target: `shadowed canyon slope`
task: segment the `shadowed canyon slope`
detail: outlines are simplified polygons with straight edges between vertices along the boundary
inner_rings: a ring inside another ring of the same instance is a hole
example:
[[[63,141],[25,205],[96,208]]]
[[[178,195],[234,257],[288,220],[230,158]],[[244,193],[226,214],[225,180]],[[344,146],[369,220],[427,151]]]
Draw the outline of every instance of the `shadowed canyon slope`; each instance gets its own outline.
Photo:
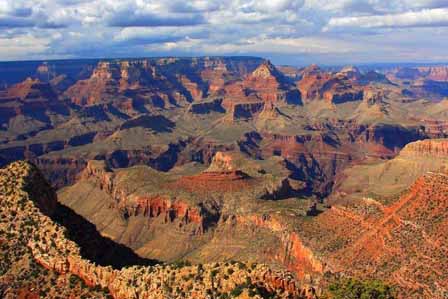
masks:
[[[208,280],[198,290],[198,296],[208,296],[212,290],[228,293],[244,283],[230,274],[216,274],[231,266],[230,260],[237,260],[261,269],[251,273],[241,269],[241,275],[261,282],[248,288],[268,293],[276,289],[300,296],[320,296],[333,281],[346,277],[381,280],[395,287],[398,298],[442,298],[447,291],[446,232],[446,168],[448,161],[448,131],[447,66],[375,68],[350,66],[330,69],[313,65],[303,68],[276,66],[267,60],[254,57],[216,57],[182,58],[163,58],[75,61],[43,63],[38,65],[19,63],[7,87],[0,90],[0,165],[5,166],[17,160],[31,160],[58,191],[35,213],[48,215],[52,225],[73,231],[66,236],[78,249],[75,260],[52,256],[50,261],[36,260],[57,277],[57,272],[78,277],[100,294],[105,287],[114,298],[129,298],[127,292],[134,294],[192,292],[188,278],[176,288],[172,285],[132,289],[123,287],[124,281],[146,271],[150,280],[169,271],[175,276],[199,275],[197,265],[204,264],[205,272],[233,278],[218,287]],[[196,265],[175,270],[172,266],[135,266],[152,262],[175,263],[185,259]],[[3,172],[21,173],[25,177],[36,170],[27,164],[15,163]],[[118,259],[133,267],[120,270],[110,261]],[[82,230],[95,237],[90,245],[78,231]],[[95,248],[104,250],[104,260],[100,260]],[[281,271],[277,273],[273,269],[290,270],[295,279]],[[74,265],[80,260],[87,265],[80,268]],[[58,72],[52,71],[51,63],[58,64]],[[33,245],[25,244],[23,248],[39,249]],[[28,257],[36,262],[35,251]]]
[[[43,294],[50,298],[58,298],[55,293],[66,294],[69,298],[92,296],[96,298],[159,298],[167,296],[181,298],[203,298],[233,294],[236,288],[241,293],[253,292],[253,296],[271,296],[275,294],[276,298],[315,298],[313,289],[298,284],[288,272],[275,271],[262,264],[233,262],[209,264],[195,266],[175,265],[135,266],[140,261],[149,265],[155,261],[145,261],[124,247],[100,236],[95,241],[95,232],[85,230],[87,223],[81,225],[77,215],[69,209],[59,204],[53,191],[34,166],[23,162],[17,162],[0,171],[0,186],[2,206],[2,221],[0,222],[2,251],[0,289],[4,298],[15,298],[21,296],[37,298]],[[59,288],[55,288],[44,275],[54,278],[57,273],[71,282],[59,283]],[[87,233],[91,241],[87,244],[83,243],[76,235],[81,233]],[[99,251],[96,257],[83,255],[84,245],[90,246],[88,253]],[[118,262],[127,263],[134,266],[115,269],[111,266]],[[27,267],[31,267],[31,273],[25,273]],[[40,289],[40,293],[35,292]]]

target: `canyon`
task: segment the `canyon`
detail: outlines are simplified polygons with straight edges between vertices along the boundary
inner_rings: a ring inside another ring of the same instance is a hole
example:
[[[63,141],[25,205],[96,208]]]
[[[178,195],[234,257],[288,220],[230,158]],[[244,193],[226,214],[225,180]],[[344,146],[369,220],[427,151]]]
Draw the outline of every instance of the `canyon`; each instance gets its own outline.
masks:
[[[208,57],[186,58],[156,58],[93,60],[60,62],[18,63],[9,81],[9,86],[0,90],[0,165],[2,169],[2,210],[22,215],[21,222],[29,216],[52,228],[41,232],[33,225],[25,240],[31,240],[38,233],[43,240],[20,245],[38,272],[50,271],[49,277],[77,277],[79,285],[86,284],[87,289],[67,289],[74,297],[86,291],[100,298],[154,298],[170,294],[177,298],[205,298],[216,292],[229,294],[236,289],[244,295],[277,294],[279,298],[325,298],[331,284],[347,277],[365,280],[384,281],[395,289],[397,298],[442,298],[447,292],[446,233],[446,174],[448,158],[448,132],[447,65],[385,68],[345,66],[340,68],[276,66],[266,59],[254,57]],[[21,233],[11,220],[3,224],[16,236]],[[80,233],[81,229],[96,237],[90,246]],[[55,249],[44,233],[58,235]],[[9,289],[14,295],[32,288]],[[27,186],[42,188],[39,192],[30,191]],[[58,72],[52,72],[51,63],[58,65]],[[28,211],[14,207],[26,204]],[[48,283],[40,273],[36,279]],[[113,264],[121,259],[126,265]],[[103,260],[98,250],[105,251]]]

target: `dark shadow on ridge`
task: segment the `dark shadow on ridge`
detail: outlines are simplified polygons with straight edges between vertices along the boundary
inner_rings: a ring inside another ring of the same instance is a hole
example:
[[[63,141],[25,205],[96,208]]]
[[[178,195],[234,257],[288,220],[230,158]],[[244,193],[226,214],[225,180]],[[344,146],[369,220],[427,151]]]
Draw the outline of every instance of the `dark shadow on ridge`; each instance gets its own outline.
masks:
[[[95,226],[69,208],[59,203],[58,202],[55,212],[51,217],[53,221],[65,227],[68,231],[67,238],[75,242],[80,248],[82,257],[102,266],[111,266],[115,269],[119,269],[127,266],[138,265],[143,265],[147,266],[159,264],[157,260],[142,258],[135,253],[128,247],[103,236],[98,232]]]
[[[127,266],[138,265],[143,265],[148,266],[160,263],[155,260],[143,258],[139,256],[132,250],[128,247],[103,236],[97,231],[96,226],[69,208],[63,205],[57,201],[57,196],[54,190],[48,183],[37,167],[32,164],[36,171],[29,178],[24,190],[28,192],[30,198],[44,215],[48,216],[56,223],[66,228],[67,232],[64,237],[74,242],[79,246],[81,257],[102,266],[110,266],[115,269],[119,269]]]

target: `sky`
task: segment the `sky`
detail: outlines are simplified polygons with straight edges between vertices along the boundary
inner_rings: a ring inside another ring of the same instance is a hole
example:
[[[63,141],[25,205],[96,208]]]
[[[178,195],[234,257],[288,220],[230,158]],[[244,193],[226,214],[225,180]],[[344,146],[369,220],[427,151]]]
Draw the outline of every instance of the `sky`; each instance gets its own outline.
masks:
[[[146,57],[159,56],[247,55],[265,57],[278,64],[303,65],[314,63],[329,65],[404,62],[448,62],[448,0],[208,0],[0,0],[0,61],[79,58]]]

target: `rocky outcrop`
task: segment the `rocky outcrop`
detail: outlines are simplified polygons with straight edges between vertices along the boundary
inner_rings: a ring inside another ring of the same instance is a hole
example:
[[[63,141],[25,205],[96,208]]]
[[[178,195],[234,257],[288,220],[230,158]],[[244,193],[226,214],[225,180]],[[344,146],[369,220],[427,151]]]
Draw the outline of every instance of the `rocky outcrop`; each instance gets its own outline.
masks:
[[[246,93],[250,95],[251,92],[255,92],[256,96],[265,102],[281,103],[286,104],[294,104],[298,105],[301,104],[301,97],[299,92],[294,85],[290,83],[286,77],[280,72],[268,61],[260,65],[257,69],[256,69],[244,80],[243,85],[247,91]]]
[[[421,75],[420,71],[415,68],[403,67],[401,68],[397,68],[387,73],[387,75],[390,79],[395,80],[393,79],[408,80],[413,80],[418,79]]]
[[[164,195],[135,195],[126,190],[126,186],[121,187],[115,183],[115,174],[107,167],[103,161],[89,161],[82,175],[83,179],[89,179],[94,181],[98,184],[99,188],[109,194],[116,203],[116,208],[120,210],[125,217],[137,216],[141,215],[148,218],[162,218],[166,222],[172,222],[177,220],[186,224],[193,223],[197,226],[197,234],[200,234],[216,221],[216,215],[214,215],[201,206],[192,206],[181,199],[174,198]]]
[[[6,91],[5,97],[10,98],[17,98],[23,100],[32,100],[45,99],[48,101],[52,101],[57,100],[57,96],[49,83],[43,83],[37,79],[27,78],[26,80],[11,87]]]
[[[439,241],[446,239],[446,234],[443,233],[444,222],[435,221],[435,219],[446,219],[446,192],[448,184],[447,176],[442,173],[431,173],[420,178],[395,202],[385,207],[383,215],[379,220],[369,223],[369,228],[364,231],[359,239],[347,248],[339,252],[338,256],[342,257],[342,263],[352,268],[354,273],[368,275],[374,275],[384,277],[389,277],[389,281],[398,285],[401,289],[400,293],[402,298],[439,298],[448,288],[448,273],[446,269],[447,260],[443,257],[446,250]],[[378,273],[373,274],[379,265],[387,265]],[[424,256],[432,256],[430,260],[421,259]],[[393,256],[387,252],[394,252]]]
[[[199,192],[237,192],[248,188],[252,188],[254,182],[243,172],[237,170],[235,171],[229,171],[217,172],[209,171],[193,176],[185,176],[179,179],[173,186],[183,189],[187,191],[196,193]]]
[[[133,266],[121,269],[113,269],[109,266],[100,266],[81,257],[79,245],[66,237],[69,233],[67,229],[55,223],[52,219],[41,212],[35,205],[41,201],[46,195],[32,190],[43,187],[35,184],[40,183],[41,177],[34,166],[24,163],[16,163],[0,171],[0,187],[3,200],[8,202],[7,211],[15,210],[15,223],[9,224],[10,229],[10,234],[16,236],[20,234],[24,245],[29,249],[34,259],[42,266],[62,275],[68,273],[76,276],[83,280],[87,286],[106,289],[115,299],[154,298],[159,298],[164,296],[205,298],[216,293],[229,293],[236,288],[260,288],[268,292],[275,292],[279,298],[288,298],[292,296],[305,296],[310,299],[316,297],[311,287],[303,287],[296,282],[289,273],[271,270],[267,266],[258,264],[247,265],[242,263],[221,263],[193,266],[178,267],[169,265],[160,265],[147,267]],[[27,226],[24,231],[18,229],[23,225]],[[8,225],[2,221],[1,229]],[[54,194],[49,200],[55,202]],[[168,274],[171,278],[167,280]]]
[[[121,110],[130,110],[134,109],[139,110],[144,104],[148,104],[160,107],[168,107],[174,104],[183,104],[188,101],[185,95],[178,91],[173,83],[164,76],[152,61],[146,59],[142,60],[135,60],[109,61],[99,62],[96,68],[89,79],[79,81],[67,90],[64,94],[74,103],[81,106],[98,104],[103,103],[111,103]]]
[[[266,103],[271,102],[280,105],[290,104],[293,105],[301,105],[301,98],[300,93],[287,77],[286,77],[279,71],[268,61],[264,61],[251,73],[243,79],[231,81],[224,87],[223,94],[224,98],[223,105],[227,110],[231,109],[234,110],[233,107],[241,103],[247,105],[250,103]]]
[[[192,103],[189,108],[188,111],[194,114],[207,114],[213,112],[217,112],[221,113],[225,112],[224,108],[222,106],[222,99],[218,98],[211,101],[195,103]]]
[[[425,79],[418,79],[412,83],[411,88],[414,97],[426,97],[433,98],[439,100],[443,98],[448,96],[448,81],[437,81]]]
[[[440,120],[422,120],[424,127],[425,133],[427,134],[428,138],[433,138],[435,139],[440,138],[444,138],[448,136],[448,121]]]
[[[174,185],[179,188],[181,188],[190,192],[198,192],[202,193],[213,192],[237,192],[248,188],[252,188],[255,182],[252,178],[238,168],[232,155],[218,151],[214,156],[208,169],[201,173],[191,176],[184,176],[177,180]]]
[[[400,152],[400,156],[409,157],[429,157],[427,158],[436,157],[448,157],[448,140],[444,139],[429,139],[427,140],[423,140],[410,143],[405,146]]]
[[[237,166],[235,163],[235,159],[232,155],[222,152],[217,152],[214,156],[210,165],[207,171],[208,172],[230,172],[235,171],[237,170]]]
[[[268,102],[263,105],[263,110],[260,112],[259,117],[261,119],[276,119],[283,115],[273,102]]]
[[[316,98],[322,97],[322,93],[321,91],[323,84],[331,79],[330,74],[323,71],[316,65],[312,65],[302,70],[301,74],[302,78],[297,84],[298,88],[300,91],[304,102],[309,101]]]
[[[51,183],[53,187],[58,188],[74,184],[78,178],[79,174],[83,171],[88,162],[82,159],[57,157],[53,158],[47,157],[40,157],[32,159],[32,160],[43,172],[45,175],[47,180]]]
[[[0,117],[1,115],[0,124],[4,125],[8,125],[8,122],[18,116],[24,116],[32,118],[46,124],[46,129],[51,128],[51,121],[49,118],[48,113],[54,113],[60,116],[66,116],[68,113],[68,107],[59,100],[58,96],[50,84],[42,82],[37,79],[28,78],[24,81],[12,86],[0,94]],[[44,126],[35,131],[45,129],[45,126]]]
[[[362,77],[362,75],[360,71],[357,67],[353,66],[345,66],[340,70],[338,74],[349,79],[349,80],[356,81],[360,81]]]
[[[200,84],[191,80],[185,75],[179,75],[179,80],[183,87],[189,92],[191,97],[194,101],[198,101],[203,98],[204,94],[204,92]]]
[[[302,74],[303,74],[302,79],[298,82],[298,86],[306,101],[310,101],[314,99],[323,99],[331,103],[337,104],[346,102],[362,100],[363,95],[363,89],[356,83],[357,81],[356,76],[357,72],[348,70],[335,74],[328,73],[323,71],[316,66],[312,66],[305,69]]]
[[[420,75],[425,76],[427,79],[435,81],[444,81],[444,82],[448,81],[448,66],[432,66],[428,67],[418,67],[418,71],[420,72]]]
[[[410,87],[404,90],[404,94],[413,98],[428,98],[434,100],[440,100],[444,97],[448,96],[448,66],[440,66],[426,66],[411,68],[397,68],[392,70],[387,73],[387,77],[396,82],[403,82]]]
[[[385,84],[390,85],[391,83],[384,75],[371,70],[363,74],[358,68],[351,66],[344,67],[341,71],[336,73],[328,72],[321,69],[317,65],[312,65],[302,70],[302,78],[296,83],[302,93],[305,101],[308,101],[324,99],[330,103],[339,104],[347,102],[359,101],[363,99],[364,92],[372,86],[380,84]]]
[[[255,116],[257,115],[263,110],[264,104],[263,102],[250,102],[246,103],[235,103],[231,106],[230,113],[232,120],[247,120],[251,119]]]
[[[290,270],[297,274],[299,278],[303,280],[307,276],[318,276],[324,273],[324,265],[314,254],[308,247],[304,245],[299,234],[291,230],[288,225],[277,219],[273,216],[267,215],[252,215],[248,216],[237,216],[236,219],[237,223],[241,225],[254,225],[257,227],[267,229],[280,236],[281,240],[281,245],[270,258],[283,264]]]
[[[361,100],[363,97],[363,91],[361,90],[349,90],[353,87],[345,85],[344,85],[337,85],[339,86],[334,86],[333,90],[327,91],[323,94],[323,98],[328,101],[332,103],[337,104],[348,102],[357,101]]]

